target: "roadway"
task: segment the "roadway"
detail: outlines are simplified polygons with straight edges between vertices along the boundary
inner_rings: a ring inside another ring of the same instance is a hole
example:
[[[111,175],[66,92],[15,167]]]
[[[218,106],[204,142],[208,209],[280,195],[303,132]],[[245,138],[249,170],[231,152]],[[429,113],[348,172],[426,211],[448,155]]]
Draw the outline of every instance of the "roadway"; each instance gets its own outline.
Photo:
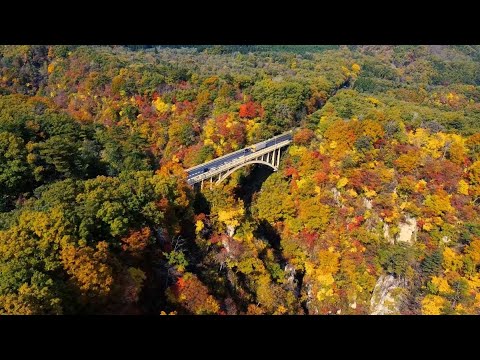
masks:
[[[205,163],[196,166],[186,170],[189,179],[217,168],[225,165],[229,163],[237,160],[254,153],[253,148],[252,150],[253,144],[250,146],[223,156]],[[292,139],[292,133],[290,130],[289,132],[279,135],[265,141],[260,142],[254,145],[258,149],[268,149],[268,148],[284,141]]]

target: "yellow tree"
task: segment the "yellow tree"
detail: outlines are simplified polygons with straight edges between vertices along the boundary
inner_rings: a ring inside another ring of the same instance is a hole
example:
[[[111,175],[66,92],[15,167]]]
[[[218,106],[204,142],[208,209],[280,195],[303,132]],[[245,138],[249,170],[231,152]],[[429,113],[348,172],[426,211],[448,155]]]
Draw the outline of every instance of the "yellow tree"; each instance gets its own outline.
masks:
[[[111,290],[114,278],[112,269],[108,262],[109,255],[108,250],[108,244],[105,242],[98,242],[96,249],[86,246],[76,247],[72,245],[67,245],[61,252],[62,261],[66,271],[71,277],[74,284],[76,285],[80,292],[86,299],[93,296],[98,297],[100,301],[107,296]]]
[[[441,296],[429,294],[421,301],[422,309],[422,314],[427,315],[437,315],[442,314],[442,310],[447,304],[447,300]]]
[[[469,183],[470,185],[470,194],[474,196],[475,199],[478,199],[480,196],[480,160],[475,162],[467,169]]]

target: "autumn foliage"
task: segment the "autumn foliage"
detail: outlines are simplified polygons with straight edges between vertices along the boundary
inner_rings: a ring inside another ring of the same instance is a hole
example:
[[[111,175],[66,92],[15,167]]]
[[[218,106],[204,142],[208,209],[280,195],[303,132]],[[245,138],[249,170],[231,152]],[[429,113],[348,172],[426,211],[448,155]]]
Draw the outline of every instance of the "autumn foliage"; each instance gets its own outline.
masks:
[[[480,314],[480,104],[478,46],[378,46],[286,46],[87,46],[1,45],[0,50],[0,314],[246,314],[250,315],[319,314]],[[294,142],[282,149],[278,171],[256,164],[240,168],[220,184],[200,191],[188,184],[185,170],[275,136],[292,129]]]
[[[257,104],[251,101],[247,102],[247,103],[240,105],[239,114],[240,118],[247,118],[252,119],[256,117],[260,117],[263,116],[263,109]]]

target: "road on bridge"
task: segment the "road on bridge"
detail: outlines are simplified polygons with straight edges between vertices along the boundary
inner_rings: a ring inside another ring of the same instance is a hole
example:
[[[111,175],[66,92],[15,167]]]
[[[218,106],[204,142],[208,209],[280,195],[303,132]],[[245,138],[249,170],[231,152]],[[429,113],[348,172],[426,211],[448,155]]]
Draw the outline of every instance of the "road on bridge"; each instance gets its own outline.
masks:
[[[234,152],[205,163],[199,165],[186,170],[188,175],[188,180],[191,178],[210,171],[251,154],[254,153],[254,149],[265,149],[287,140],[292,140],[292,131],[289,132],[279,135],[268,140],[264,141],[258,143]]]

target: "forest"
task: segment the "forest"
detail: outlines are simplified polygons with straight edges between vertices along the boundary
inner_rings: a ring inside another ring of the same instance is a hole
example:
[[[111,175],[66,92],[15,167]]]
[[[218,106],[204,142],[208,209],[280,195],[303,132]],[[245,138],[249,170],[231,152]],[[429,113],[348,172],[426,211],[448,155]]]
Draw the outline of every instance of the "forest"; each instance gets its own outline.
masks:
[[[480,314],[480,46],[280,45],[156,46],[0,45],[0,315],[126,314],[137,315],[314,315],[399,314],[407,315]],[[277,173],[261,165],[243,167],[217,186],[200,191],[187,184],[186,169],[266,139],[295,128],[292,144],[283,151]]]

